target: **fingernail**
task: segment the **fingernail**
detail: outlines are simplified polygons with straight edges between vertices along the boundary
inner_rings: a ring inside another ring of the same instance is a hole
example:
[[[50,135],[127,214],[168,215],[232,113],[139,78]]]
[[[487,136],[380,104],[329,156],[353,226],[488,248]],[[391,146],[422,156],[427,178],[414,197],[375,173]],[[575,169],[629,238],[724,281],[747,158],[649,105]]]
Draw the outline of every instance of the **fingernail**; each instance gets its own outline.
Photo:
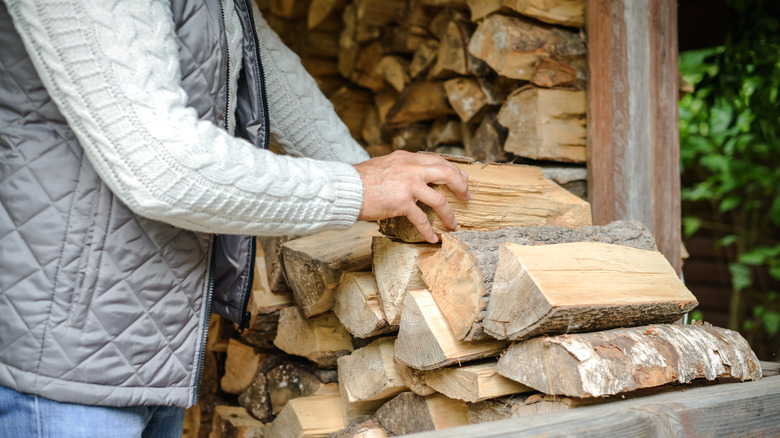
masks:
[[[471,195],[470,191],[467,191],[467,193],[466,197],[467,201],[471,199]]]
[[[467,173],[463,170],[461,169],[462,176],[466,179],[468,179],[469,178]]]

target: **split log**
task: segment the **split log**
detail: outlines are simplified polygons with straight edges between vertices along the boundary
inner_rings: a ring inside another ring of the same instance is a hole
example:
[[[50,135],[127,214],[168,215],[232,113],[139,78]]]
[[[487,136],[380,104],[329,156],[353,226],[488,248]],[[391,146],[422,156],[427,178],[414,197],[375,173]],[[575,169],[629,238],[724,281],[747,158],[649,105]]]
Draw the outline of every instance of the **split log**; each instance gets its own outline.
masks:
[[[507,129],[500,124],[497,119],[497,113],[491,111],[483,117],[476,131],[470,141],[465,143],[465,154],[480,162],[489,164],[506,161],[506,156],[504,146],[507,136]]]
[[[394,357],[394,364],[406,387],[416,394],[422,396],[430,395],[436,393],[436,391],[425,383],[425,371],[417,370],[406,365],[396,357]]]
[[[386,438],[390,436],[386,430],[373,418],[369,418],[352,424],[346,428],[340,431],[329,434],[327,438]]]
[[[353,138],[359,138],[365,121],[367,110],[372,101],[372,95],[367,91],[346,86],[335,91],[329,98],[334,107],[335,111],[348,128]]]
[[[545,166],[543,169],[545,176],[558,184],[573,194],[583,199],[588,199],[587,192],[587,169],[584,167],[556,167],[558,166],[549,167]]]
[[[218,352],[223,353],[227,351],[228,344],[235,332],[235,324],[217,314],[212,314],[209,320],[208,334],[206,344],[206,352]]]
[[[557,225],[569,227],[576,227],[592,224],[590,205],[544,177],[541,169],[533,166],[472,164],[454,163],[469,175],[468,181],[471,198],[469,202],[461,202],[446,186],[435,186],[436,190],[445,195],[454,212],[458,222],[458,230],[474,230],[485,231],[520,226],[547,225]],[[424,241],[422,236],[406,217],[396,217],[380,221],[380,230],[383,234],[410,242]],[[423,209],[426,213],[437,235],[450,232],[432,208],[422,205]]]
[[[335,382],[324,382],[310,369],[294,362],[286,362],[269,370],[265,374],[268,396],[273,415],[277,415],[290,400],[305,397],[318,395],[339,394],[339,385]]]
[[[358,221],[350,229],[342,231],[325,231],[293,240],[283,244],[283,258],[286,276],[293,291],[296,303],[306,317],[323,313],[331,308],[334,294],[344,272],[364,270],[371,266],[371,238],[378,234],[376,224],[372,222]]]
[[[527,158],[582,163],[586,162],[586,97],[584,91],[578,91],[540,88],[529,86],[517,90],[510,95],[498,114],[498,121],[510,131],[504,146],[505,150]]]
[[[683,325],[653,325],[630,328],[621,328],[601,332],[542,337],[515,344],[500,358],[497,369],[500,374],[549,394],[561,394],[577,397],[598,397],[657,386],[672,382],[688,383],[697,378],[715,379],[719,377],[727,377],[742,380],[758,380],[761,376],[761,369],[756,357],[745,340],[737,332],[715,327]]]
[[[445,37],[449,23],[455,21],[463,21],[467,19],[461,11],[455,8],[444,8],[439,11],[434,18],[430,20],[428,27],[430,33],[434,35],[437,40],[441,40]]]
[[[225,371],[220,382],[220,386],[223,391],[233,394],[239,394],[248,389],[259,369],[261,362],[265,359],[265,355],[261,354],[252,347],[232,338],[228,345],[225,363]]]
[[[344,275],[340,285],[335,294],[333,311],[348,331],[357,338],[366,338],[397,331],[398,327],[388,323],[382,310],[376,282],[373,274],[369,272],[349,272]]]
[[[357,58],[360,46],[356,39],[357,27],[357,6],[353,3],[349,3],[345,7],[342,13],[343,28],[339,36],[339,51],[337,61],[338,70],[343,78],[350,78]]]
[[[375,418],[387,431],[394,435],[402,435],[420,432],[446,429],[468,424],[468,412],[466,404],[460,400],[454,400],[440,394],[423,397],[410,392],[403,392],[388,402],[377,411]]]
[[[442,236],[442,249],[429,258],[418,263],[424,280],[442,312],[446,316],[457,339],[472,340],[486,337],[483,327],[487,307],[492,298],[496,268],[499,256],[499,246],[507,242],[523,245],[544,245],[575,242],[598,242],[615,244],[648,250],[656,250],[651,232],[643,225],[637,222],[624,222],[618,221],[605,226],[589,226],[577,228],[568,228],[551,226],[512,228],[490,232],[467,231],[457,232]]]
[[[262,438],[265,424],[251,416],[244,408],[231,406],[217,406],[214,413],[212,431],[208,438]]]
[[[387,145],[384,127],[382,124],[378,110],[374,105],[368,105],[367,111],[361,132],[361,136],[366,143],[370,146],[378,146]],[[367,146],[367,151],[370,155],[375,156],[369,151]]]
[[[270,292],[283,296],[289,296],[290,300],[292,299],[290,294],[291,290],[284,275],[284,267],[282,261],[282,244],[291,240],[298,238],[300,236],[271,236],[267,237],[257,237],[258,248],[262,250],[262,254],[265,265],[266,275]],[[255,275],[259,275],[261,271],[256,271]]]
[[[387,88],[374,95],[374,103],[379,115],[382,124],[387,124],[387,115],[390,109],[392,108],[399,96],[398,92],[391,88]]]
[[[472,23],[465,21],[450,21],[447,25],[445,33],[439,42],[438,52],[436,62],[430,72],[430,77],[440,79],[459,75],[482,76],[489,74],[490,70],[488,66],[485,62],[469,53],[468,47],[471,36],[474,33],[475,27]]]
[[[337,60],[310,55],[308,56],[301,56],[301,63],[310,75],[311,75],[317,80],[323,77],[338,77],[339,75]]]
[[[463,142],[461,123],[455,120],[445,119],[438,119],[433,124],[427,136],[426,142],[429,150],[442,145],[461,145]]]
[[[364,347],[356,350],[350,355],[339,358],[338,365],[339,384],[342,400],[345,405],[345,414],[347,423],[372,415],[387,401],[407,389],[393,362],[394,354],[394,338],[384,337],[376,340]]]
[[[548,23],[581,28],[585,26],[585,10],[586,0],[503,0],[503,5],[523,15]]]
[[[441,82],[417,82],[409,85],[405,88],[391,108],[388,111],[386,117],[386,123],[390,125],[400,126],[425,120],[432,120],[453,113],[452,109],[449,105],[444,87]]]
[[[289,354],[305,357],[323,367],[330,367],[335,366],[338,357],[349,354],[353,349],[350,335],[334,314],[328,313],[305,319],[298,308],[293,306],[282,310],[280,314],[278,332],[274,344],[279,348]]]
[[[355,0],[357,7],[357,17],[360,22],[368,25],[377,26],[384,26],[398,18],[398,14],[401,9],[403,2],[402,0]]]
[[[379,71],[378,67],[383,56],[384,50],[380,42],[376,41],[358,49],[358,53],[350,78],[356,85],[366,88],[376,92],[385,87],[385,82],[381,72]]]
[[[271,14],[290,20],[296,20],[305,17],[308,11],[308,0],[271,0],[270,8]]]
[[[410,81],[408,70],[409,69],[408,62],[402,57],[395,55],[388,55],[383,57],[382,57],[377,66],[377,68],[384,80],[400,93]]]
[[[584,41],[581,36],[574,32],[560,28],[537,24],[529,20],[497,14],[493,14],[484,19],[472,36],[468,48],[470,54],[484,61],[500,75],[516,79],[529,80],[539,57],[548,57],[563,62],[570,62],[576,59],[583,59],[586,53]]]
[[[427,137],[430,130],[430,124],[423,122],[418,123],[411,123],[396,129],[392,137],[391,143],[394,150],[403,150],[411,152],[418,152],[426,149]]]
[[[488,110],[499,107],[501,103],[500,99],[487,81],[474,78],[457,78],[446,81],[444,84],[448,99],[451,105],[462,121],[466,123],[471,123],[482,118]]]
[[[409,66],[409,73],[412,78],[416,78],[434,65],[438,52],[438,41],[430,39],[423,40],[415,51]]]
[[[311,0],[308,10],[307,19],[307,23],[308,29],[315,29],[335,13],[342,9],[346,4],[348,0]]]
[[[470,11],[470,16],[472,21],[478,21],[493,13],[498,12],[505,14],[511,10],[503,6],[503,0],[466,0]]]
[[[389,144],[376,144],[374,145],[370,145],[365,147],[366,151],[371,158],[375,157],[387,155],[394,151]]]
[[[569,65],[565,63],[553,60],[549,58],[541,57],[535,66],[530,78],[531,83],[540,87],[550,88],[557,87],[565,87],[574,86],[577,78],[577,71]]]
[[[423,244],[411,244],[395,241],[383,236],[377,236],[372,239],[373,271],[376,278],[376,287],[379,295],[381,307],[388,322],[393,325],[398,325],[401,317],[402,302],[407,290],[413,290],[425,288],[417,263],[418,259],[430,256],[439,249],[439,245]]]
[[[451,398],[473,403],[503,396],[533,391],[533,389],[500,375],[496,371],[497,363],[494,359],[490,361],[467,365],[442,368],[425,372],[425,382],[431,388]]]
[[[522,340],[545,334],[574,333],[653,323],[671,323],[699,304],[682,282],[663,254],[658,251],[649,251],[617,245],[591,242],[579,242],[537,246],[529,246],[507,243],[500,246],[494,281],[483,324],[486,333],[498,339]]]
[[[458,341],[455,336],[449,324],[437,306],[428,290],[408,291],[404,301],[398,337],[395,346],[396,357],[406,365],[419,370],[429,370],[456,363],[498,355],[507,345],[505,341],[489,340],[473,342]]]
[[[347,426],[344,419],[342,402],[338,394],[298,398],[289,401],[277,417],[266,429],[265,438],[280,438],[323,437],[332,432],[339,431]]]

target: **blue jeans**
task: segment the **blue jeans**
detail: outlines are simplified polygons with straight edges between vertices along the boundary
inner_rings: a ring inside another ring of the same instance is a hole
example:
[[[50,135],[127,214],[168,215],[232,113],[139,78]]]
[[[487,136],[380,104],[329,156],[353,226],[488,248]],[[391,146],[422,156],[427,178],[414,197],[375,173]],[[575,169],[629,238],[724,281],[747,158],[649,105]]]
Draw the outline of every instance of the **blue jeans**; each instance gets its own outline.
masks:
[[[164,406],[136,407],[126,407],[120,408],[84,405],[58,402],[38,396],[20,393],[0,385],[0,435],[4,438],[55,438],[112,437],[132,438],[145,437],[181,437],[183,429],[184,408]]]

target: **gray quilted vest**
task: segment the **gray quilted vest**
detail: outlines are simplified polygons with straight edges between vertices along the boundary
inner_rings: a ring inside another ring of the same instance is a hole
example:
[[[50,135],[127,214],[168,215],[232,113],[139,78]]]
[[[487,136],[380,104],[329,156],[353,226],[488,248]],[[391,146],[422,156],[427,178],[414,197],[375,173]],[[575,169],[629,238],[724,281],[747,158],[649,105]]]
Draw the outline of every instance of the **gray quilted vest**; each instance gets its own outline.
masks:
[[[4,7],[0,2],[0,385],[61,401],[107,406],[170,405],[185,407],[195,403],[210,310],[217,312],[236,322],[247,322],[246,303],[252,279],[255,240],[246,236],[214,236],[184,230],[134,215],[102,182],[87,159],[80,144],[44,88]],[[225,127],[227,110],[227,49],[220,0],[172,0],[184,87],[201,119]],[[263,77],[249,0],[235,0],[244,31],[243,68],[238,84],[236,133],[259,147],[266,147],[268,119],[263,89]]]

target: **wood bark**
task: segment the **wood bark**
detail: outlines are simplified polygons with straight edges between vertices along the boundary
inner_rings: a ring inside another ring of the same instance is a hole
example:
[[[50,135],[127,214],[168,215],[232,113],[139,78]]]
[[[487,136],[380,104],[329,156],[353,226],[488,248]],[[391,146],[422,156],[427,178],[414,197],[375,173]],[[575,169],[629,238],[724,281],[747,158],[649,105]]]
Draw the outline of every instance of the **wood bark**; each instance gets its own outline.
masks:
[[[388,323],[382,310],[374,274],[367,272],[349,272],[344,275],[340,285],[335,294],[333,311],[348,331],[354,336],[360,338],[366,338],[397,331],[398,327]]]
[[[424,396],[430,395],[438,392],[425,383],[425,371],[415,369],[408,366],[396,357],[394,357],[394,364],[406,387],[417,395]]]
[[[548,23],[573,27],[585,27],[585,12],[586,0],[502,0],[503,6],[507,7],[523,15]]]
[[[396,55],[387,55],[382,57],[377,66],[377,68],[384,80],[392,86],[396,91],[401,92],[410,81],[409,72],[408,74],[409,66],[408,60]]]
[[[343,401],[345,405],[345,413],[347,423],[372,415],[381,406],[387,401],[407,389],[393,362],[394,354],[394,338],[384,337],[376,340],[364,347],[356,350],[350,355],[339,358],[338,363],[339,384]]]
[[[384,54],[384,50],[380,42],[376,41],[360,48],[350,77],[351,81],[357,85],[368,89],[374,92],[378,91],[385,87],[385,81],[379,66]]]
[[[391,141],[393,150],[403,150],[411,152],[418,152],[426,149],[427,138],[430,131],[430,124],[425,122],[421,122],[419,123],[412,123],[395,130]]]
[[[440,394],[423,397],[410,392],[403,392],[388,402],[377,411],[375,418],[385,429],[394,435],[402,435],[427,431],[440,430],[468,424],[468,416],[466,404],[459,400],[454,400]]]
[[[262,438],[265,424],[251,416],[244,408],[231,406],[218,406],[215,408],[212,431],[208,438]]]
[[[306,317],[320,314],[329,310],[332,306],[334,294],[344,272],[364,270],[371,266],[371,240],[373,235],[378,235],[376,223],[359,221],[349,229],[342,231],[325,231],[293,240],[283,244],[283,257],[286,276],[293,291],[296,303]]]
[[[282,260],[282,244],[288,241],[296,239],[301,236],[271,236],[267,237],[257,237],[258,249],[258,253],[262,255],[265,266],[265,272],[270,292],[277,295],[288,296],[291,290],[287,283],[284,273],[284,268]],[[262,271],[256,271],[255,275],[260,275]],[[258,261],[260,256],[258,255]]]
[[[569,228],[551,226],[512,228],[492,232],[462,231],[442,236],[442,249],[429,258],[418,263],[425,282],[457,338],[464,340],[471,340],[485,338],[483,325],[488,304],[491,299],[500,245],[511,242],[522,245],[544,245],[575,242],[598,242],[616,244],[654,251],[655,245],[650,231],[639,222],[615,222],[605,227],[592,226]]]
[[[380,26],[387,25],[398,17],[398,13],[401,9],[403,5],[403,0],[355,0],[357,7],[357,17],[359,21],[367,25]]]
[[[460,75],[485,76],[490,70],[485,62],[471,55],[468,50],[469,41],[474,31],[475,27],[472,23],[461,20],[447,22],[444,35],[439,40],[438,52],[435,63],[430,72],[430,77],[440,79]]]
[[[473,403],[503,396],[533,391],[533,389],[502,376],[496,372],[496,360],[472,364],[442,368],[425,372],[425,382],[431,388],[451,398]]]
[[[483,324],[486,333],[500,339],[521,340],[544,334],[573,333],[652,323],[671,323],[698,305],[696,299],[680,280],[669,263],[660,252],[594,242],[579,242],[540,246],[527,246],[507,243],[500,246],[494,281]]]
[[[372,262],[380,304],[387,320],[392,325],[396,325],[400,322],[402,302],[407,290],[421,289],[425,287],[417,264],[417,260],[431,255],[439,249],[439,245],[423,244],[412,244],[395,241],[383,236],[375,236],[372,242],[372,249],[373,257]]]
[[[409,66],[409,73],[412,79],[416,78],[425,72],[434,65],[438,52],[439,41],[431,39],[427,39],[422,41],[415,51]]]
[[[371,418],[353,423],[346,428],[328,435],[328,438],[386,438],[390,436],[386,430],[373,418]]]
[[[722,376],[742,380],[756,380],[761,378],[761,369],[756,357],[745,340],[737,332],[715,327],[683,325],[651,325],[631,328],[621,328],[600,332],[564,335],[553,337],[542,337],[515,344],[500,358],[497,369],[500,374],[548,394],[560,394],[576,397],[598,397],[657,386],[672,382],[688,383],[697,378],[713,380]]]
[[[548,88],[559,87],[568,87],[576,85],[577,71],[568,64],[550,59],[550,58],[543,57],[538,59],[530,78],[530,82],[536,86]]]
[[[266,429],[266,438],[290,438],[313,437],[323,437],[332,432],[338,431],[346,427],[340,395],[332,394],[298,398],[289,401],[276,418]]]
[[[518,89],[509,96],[498,114],[498,121],[510,131],[504,146],[506,151],[525,157],[535,159],[582,163],[586,162],[586,96],[584,91],[539,88],[530,86]]]
[[[467,203],[458,200],[448,188],[436,185],[435,189],[445,195],[454,212],[458,222],[458,230],[475,230],[486,231],[518,226],[547,225],[557,225],[569,227],[577,227],[591,224],[590,205],[544,177],[540,168],[530,166],[469,164],[454,163],[469,175],[468,181],[471,198]],[[411,223],[403,216],[380,221],[380,231],[384,234],[408,242],[419,242],[424,240]],[[437,214],[430,207],[422,206],[436,233],[440,235],[451,231],[441,221]]]
[[[482,119],[476,131],[470,141],[465,143],[465,152],[467,156],[473,157],[476,161],[488,164],[506,161],[506,155],[504,146],[507,136],[507,129],[502,126],[498,121],[496,112],[488,112]]]
[[[577,33],[560,28],[537,24],[529,20],[497,14],[493,14],[484,19],[472,36],[468,48],[470,54],[484,61],[500,75],[516,79],[529,80],[540,57],[549,57],[562,62],[573,62],[583,59],[586,52],[584,41]]]
[[[350,335],[335,315],[329,313],[316,316],[308,319],[303,316],[297,307],[283,308],[280,314],[278,332],[273,344],[279,348],[289,354],[305,357],[323,367],[330,367],[335,366],[338,357],[349,354],[353,349]]]
[[[463,143],[461,123],[455,120],[442,118],[435,121],[432,126],[427,136],[426,144],[427,144],[429,150],[441,145],[459,145]]]
[[[402,316],[397,340],[395,346],[395,353],[397,358],[409,367],[421,370],[428,370],[442,367],[451,364],[497,355],[508,345],[505,341],[487,340],[475,342],[469,342],[459,341],[455,336],[449,324],[435,303],[430,293],[426,290],[408,291],[403,304]]]
[[[487,111],[494,108],[498,108],[501,104],[500,98],[487,81],[475,78],[456,78],[446,81],[444,84],[448,99],[451,105],[462,121],[466,123],[471,123],[481,119]]]
[[[410,123],[428,120],[432,120],[453,113],[453,111],[449,104],[442,82],[426,81],[428,82],[416,82],[409,85],[405,88],[391,108],[387,111],[386,120],[387,125],[402,126]]]

